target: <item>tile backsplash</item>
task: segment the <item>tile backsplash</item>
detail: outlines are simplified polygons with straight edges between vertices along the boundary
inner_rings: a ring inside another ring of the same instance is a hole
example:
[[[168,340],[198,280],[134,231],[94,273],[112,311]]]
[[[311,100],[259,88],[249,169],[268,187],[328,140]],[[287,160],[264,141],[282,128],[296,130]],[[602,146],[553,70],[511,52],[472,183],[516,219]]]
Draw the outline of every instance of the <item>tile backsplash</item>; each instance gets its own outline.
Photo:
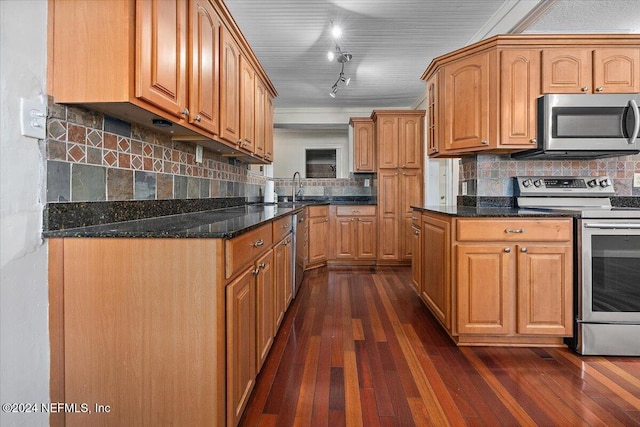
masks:
[[[377,179],[376,174],[351,174],[351,178],[309,178],[301,179],[302,190],[301,195],[306,197],[335,196],[359,196],[376,197],[377,193]],[[280,199],[286,197],[291,197],[293,189],[292,184],[292,179],[276,178],[274,182],[275,191],[278,195]],[[366,180],[368,180],[368,186],[366,186]]]
[[[461,158],[459,186],[459,194],[463,195],[466,186],[466,195],[495,197],[496,196],[514,196],[513,177],[526,175],[571,176],[592,176],[607,175],[612,178],[617,196],[640,196],[640,188],[632,188],[634,172],[640,173],[640,155],[625,156],[591,160],[513,160],[507,155],[479,155]]]
[[[249,201],[260,201],[266,177],[250,172],[247,166],[205,150],[202,163],[195,163],[195,144],[172,141],[169,136],[146,127],[125,122],[85,108],[55,104],[50,99],[46,147],[47,169],[47,202],[121,201],[136,200],[185,199],[245,197]]]

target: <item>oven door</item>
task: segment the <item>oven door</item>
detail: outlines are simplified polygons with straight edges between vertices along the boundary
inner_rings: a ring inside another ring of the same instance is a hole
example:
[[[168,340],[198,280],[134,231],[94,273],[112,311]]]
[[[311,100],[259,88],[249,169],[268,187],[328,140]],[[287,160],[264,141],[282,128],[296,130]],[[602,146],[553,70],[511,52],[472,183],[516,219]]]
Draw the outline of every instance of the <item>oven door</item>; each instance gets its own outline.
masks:
[[[582,286],[578,287],[581,300],[579,307],[579,320],[584,322],[621,323],[640,324],[640,221],[636,219],[632,220],[617,219],[613,220],[599,219],[582,219],[581,244],[582,248],[581,271]]]

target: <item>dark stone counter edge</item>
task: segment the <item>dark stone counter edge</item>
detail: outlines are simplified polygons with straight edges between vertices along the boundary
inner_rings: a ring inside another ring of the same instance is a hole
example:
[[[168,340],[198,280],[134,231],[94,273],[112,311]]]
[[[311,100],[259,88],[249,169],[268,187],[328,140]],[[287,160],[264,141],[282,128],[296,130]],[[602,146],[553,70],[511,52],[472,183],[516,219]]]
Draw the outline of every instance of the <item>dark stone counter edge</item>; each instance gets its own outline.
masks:
[[[114,227],[125,222],[134,222],[191,213],[217,211],[243,206],[269,206],[271,204],[255,203],[249,203],[243,198],[194,199],[170,200],[94,202],[49,203],[43,213],[43,238],[70,237],[94,237],[185,238],[232,238],[261,226],[282,216],[299,212],[306,206],[335,204],[340,205],[377,205],[377,200],[369,197],[351,196],[340,196],[328,198],[308,198],[295,202],[283,202],[271,205],[281,208],[292,209],[272,217],[230,232],[159,231],[126,231],[106,228],[112,223]],[[190,228],[198,228],[197,224]]]
[[[581,213],[573,211],[569,211],[525,209],[509,207],[484,207],[462,206],[446,206],[442,207],[436,206],[410,206],[413,208],[425,212],[431,212],[456,217],[472,218],[485,217],[579,217]]]

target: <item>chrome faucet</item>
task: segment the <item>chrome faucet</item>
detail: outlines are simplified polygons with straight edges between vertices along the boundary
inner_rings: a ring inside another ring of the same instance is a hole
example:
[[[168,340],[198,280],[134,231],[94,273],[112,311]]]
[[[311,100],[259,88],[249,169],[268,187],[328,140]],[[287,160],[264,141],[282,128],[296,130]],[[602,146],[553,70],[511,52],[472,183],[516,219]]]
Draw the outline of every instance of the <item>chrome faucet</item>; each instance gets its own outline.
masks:
[[[296,174],[298,178],[298,186],[299,188],[298,193],[302,193],[302,185],[300,172],[296,171],[293,176],[292,185],[292,202],[295,202],[296,198]]]

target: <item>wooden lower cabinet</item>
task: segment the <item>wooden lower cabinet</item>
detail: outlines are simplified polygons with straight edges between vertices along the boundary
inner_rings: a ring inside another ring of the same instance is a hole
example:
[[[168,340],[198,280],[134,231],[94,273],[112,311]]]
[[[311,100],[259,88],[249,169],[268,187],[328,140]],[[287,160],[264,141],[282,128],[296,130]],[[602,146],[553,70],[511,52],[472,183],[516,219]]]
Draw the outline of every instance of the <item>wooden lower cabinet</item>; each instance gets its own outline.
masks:
[[[284,317],[286,311],[292,300],[293,291],[292,274],[293,263],[292,258],[292,238],[290,233],[280,242],[274,247],[275,265],[275,270],[274,275],[275,281],[274,285],[275,291],[275,299],[274,324],[273,335],[274,337]]]
[[[240,276],[227,286],[227,316],[226,320],[227,370],[227,426],[237,426],[255,384],[256,370],[256,349],[257,345],[256,332],[256,280],[255,276],[259,274],[259,267],[251,266],[243,272]]]
[[[562,346],[564,337],[573,335],[573,265],[572,220],[568,218],[539,218],[533,219],[511,218],[453,218],[424,211],[420,231],[422,239],[422,299],[458,345],[523,345]]]
[[[376,206],[368,205],[350,205],[348,206],[331,206],[330,225],[330,242],[331,252],[330,257],[333,263],[339,263],[343,261],[350,263],[374,263],[377,257],[377,233]]]
[[[329,246],[328,244],[329,228],[329,207],[325,205],[321,206],[310,206],[308,212],[308,230],[309,234],[308,251],[308,263],[307,268],[312,268],[324,265],[327,263]]]
[[[277,286],[275,271],[274,249],[268,252],[256,262],[256,299],[256,334],[257,339],[256,346],[256,372],[260,370],[271,348],[275,334]],[[284,262],[284,259],[279,259],[280,262]]]

